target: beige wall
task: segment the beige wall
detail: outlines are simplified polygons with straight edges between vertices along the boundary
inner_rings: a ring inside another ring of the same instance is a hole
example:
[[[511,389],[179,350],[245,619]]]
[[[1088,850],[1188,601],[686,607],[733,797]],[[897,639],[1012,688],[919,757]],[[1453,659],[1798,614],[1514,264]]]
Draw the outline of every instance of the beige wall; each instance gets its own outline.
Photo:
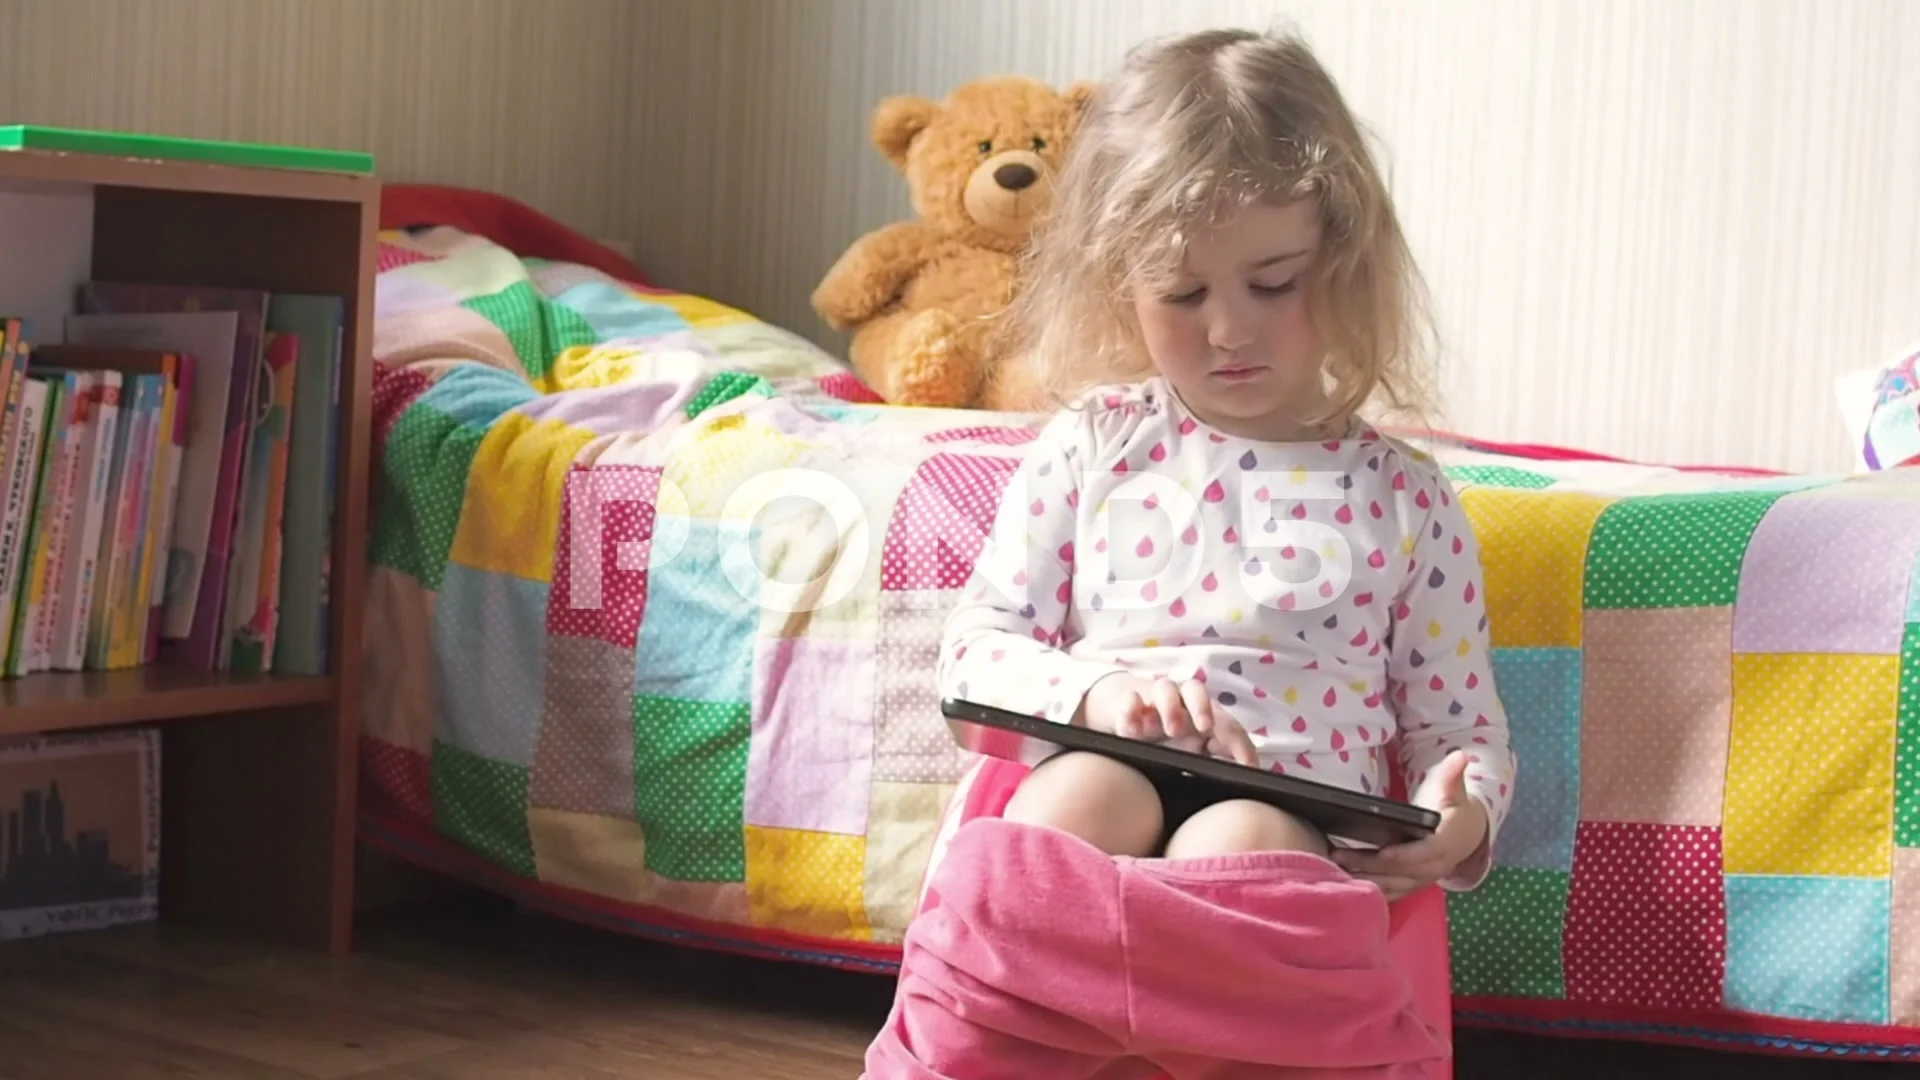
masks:
[[[1834,375],[1879,362],[1920,335],[1920,6],[1908,0],[1309,0],[1282,4],[1231,0],[0,0],[0,114],[36,120],[371,148],[389,178],[443,180],[507,191],[595,235],[631,238],[643,265],[674,284],[738,303],[835,346],[805,304],[815,279],[857,233],[908,212],[901,184],[865,140],[867,113],[883,94],[903,90],[938,95],[965,78],[1011,69],[1062,82],[1100,74],[1138,36],[1186,27],[1298,20],[1389,149],[1396,192],[1435,292],[1449,348],[1450,421],[1487,437],[1564,442],[1632,456],[1842,469],[1849,459],[1831,389]]]

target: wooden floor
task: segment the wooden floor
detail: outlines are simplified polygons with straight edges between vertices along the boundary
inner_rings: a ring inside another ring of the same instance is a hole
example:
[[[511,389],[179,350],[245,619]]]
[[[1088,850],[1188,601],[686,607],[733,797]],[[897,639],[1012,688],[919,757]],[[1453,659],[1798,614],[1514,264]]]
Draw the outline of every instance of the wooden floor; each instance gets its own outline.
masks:
[[[7,1080],[279,1080],[283,1078],[382,1080],[854,1080],[867,1038],[886,1014],[890,985],[880,977],[742,960],[640,942],[519,913],[502,903],[470,896],[367,918],[356,955],[338,960],[145,927],[0,945],[0,1078]],[[1894,1074],[1883,1067],[1754,1059],[1461,1033],[1458,1077],[1569,1080],[1734,1075],[1755,1080],[1873,1080]]]

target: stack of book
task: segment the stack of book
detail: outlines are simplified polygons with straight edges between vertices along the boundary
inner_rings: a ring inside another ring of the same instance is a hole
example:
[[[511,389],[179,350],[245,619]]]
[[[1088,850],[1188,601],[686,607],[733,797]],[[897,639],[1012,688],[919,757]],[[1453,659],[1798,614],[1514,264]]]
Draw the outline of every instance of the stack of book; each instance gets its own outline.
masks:
[[[0,641],[0,676],[19,677],[42,671],[116,670],[160,661],[206,671],[316,675],[327,671],[327,588],[344,304],[340,297],[98,281],[84,283],[57,343],[42,341],[22,319],[0,317]]]

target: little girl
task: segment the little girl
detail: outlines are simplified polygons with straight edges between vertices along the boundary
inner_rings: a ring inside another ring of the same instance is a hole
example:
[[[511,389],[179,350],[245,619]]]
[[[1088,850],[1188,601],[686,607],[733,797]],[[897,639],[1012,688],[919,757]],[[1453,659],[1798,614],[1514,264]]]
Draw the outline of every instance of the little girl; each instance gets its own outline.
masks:
[[[940,693],[1135,738],[1155,739],[1367,793],[1387,793],[1396,764],[1413,801],[1440,811],[1441,825],[1429,839],[1372,852],[1338,847],[1283,811],[1248,800],[1216,801],[1095,755],[1061,754],[1023,776],[1003,804],[1001,837],[1068,835],[1127,865],[1143,859],[1201,871],[1273,869],[1394,900],[1430,884],[1466,890],[1485,878],[1517,769],[1491,667],[1478,547],[1461,505],[1435,462],[1359,419],[1365,405],[1419,410],[1422,392],[1419,280],[1384,183],[1334,82],[1297,40],[1219,30],[1141,47],[1090,102],[1056,185],[1054,206],[1036,239],[1009,329],[1063,406],[1030,446],[945,633],[938,675]],[[927,1020],[927,1010],[954,997],[915,984],[937,947],[917,920],[909,936],[896,1015],[870,1057],[870,1075],[990,1075],[926,1064],[981,1059],[935,1043],[961,1029]],[[940,868],[930,880],[928,905],[953,901],[960,877],[943,890]],[[1014,942],[1013,908],[983,919]],[[959,860],[959,841],[942,842],[944,859]],[[889,1072],[905,1047],[915,1066]],[[988,941],[973,922],[962,937]]]

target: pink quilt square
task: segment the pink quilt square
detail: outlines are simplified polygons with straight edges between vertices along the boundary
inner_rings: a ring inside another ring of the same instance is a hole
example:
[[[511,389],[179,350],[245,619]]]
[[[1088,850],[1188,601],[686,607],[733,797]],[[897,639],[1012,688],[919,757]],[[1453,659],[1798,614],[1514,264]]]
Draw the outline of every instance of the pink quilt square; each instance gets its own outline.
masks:
[[[1894,1024],[1904,1026],[1920,1026],[1920,849],[1898,848],[1894,851],[1891,887],[1891,1019]]]
[[[422,825],[432,825],[434,814],[430,759],[424,754],[373,738],[363,736],[359,741],[363,792],[371,800],[386,803],[401,814],[405,820]]]
[[[872,642],[802,638],[760,639],[753,678],[752,725],[745,794],[746,823],[755,826],[864,835],[867,825],[873,767],[876,648]]]
[[[376,365],[377,374],[373,385],[371,406],[374,447],[376,453],[383,449],[394,426],[412,403],[432,387],[433,382],[427,375],[417,369]]]
[[[1581,820],[1712,826],[1721,825],[1732,713],[1732,609],[1725,607],[1587,610],[1584,622],[1580,812]]]
[[[1565,967],[1567,999],[1574,1001],[1681,1009],[1707,1009],[1721,1006],[1727,950],[1727,921],[1719,829],[1705,827],[1585,822],[1578,827],[1567,919]]]
[[[964,585],[993,526],[1001,495],[1019,463],[1015,459],[940,452],[925,459],[895,506],[884,544],[881,583],[883,591],[956,589]]]
[[[1733,650],[1742,653],[1833,653],[1899,655],[1905,630],[1908,587],[1920,541],[1920,499],[1881,500],[1788,496],[1777,501],[1755,530],[1742,564],[1733,635]]]
[[[660,469],[640,466],[608,465],[573,469],[567,477],[546,626],[552,635],[599,639],[630,650],[635,646],[647,599],[647,571]]]
[[[881,599],[875,777],[879,781],[931,784],[952,783],[961,777],[970,759],[953,738],[941,714],[936,680],[942,631],[953,601],[950,593],[932,590],[919,592],[882,592]]]

